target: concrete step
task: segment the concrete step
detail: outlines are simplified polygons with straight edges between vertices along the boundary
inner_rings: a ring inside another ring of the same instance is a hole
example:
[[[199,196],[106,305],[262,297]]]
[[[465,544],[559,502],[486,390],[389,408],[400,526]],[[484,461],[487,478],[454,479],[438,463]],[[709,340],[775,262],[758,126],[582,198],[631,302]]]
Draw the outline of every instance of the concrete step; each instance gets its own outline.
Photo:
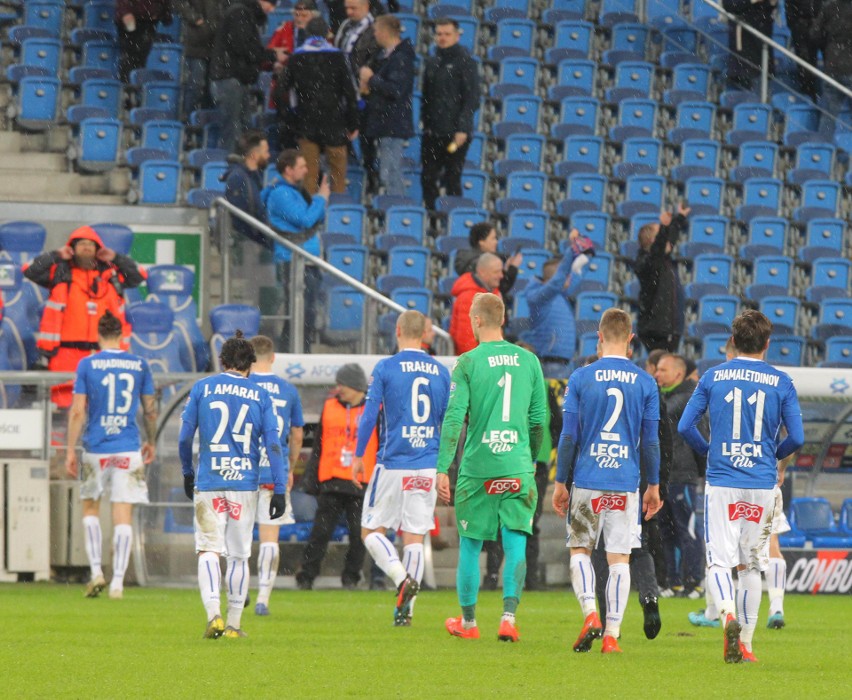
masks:
[[[56,153],[22,152],[17,150],[7,151],[3,150],[0,159],[0,170],[5,175],[8,170],[29,171],[35,171],[41,173],[53,172],[58,173],[68,172],[68,163],[64,154]]]
[[[0,178],[0,196],[17,199],[21,201],[54,201],[57,196],[75,195],[80,193],[80,180],[78,176],[72,173],[43,172],[14,168],[4,169]]]
[[[8,130],[2,130],[0,133],[0,153],[7,154],[18,152],[22,150],[23,135],[19,132]]]
[[[7,202],[42,202],[47,201],[51,203],[89,205],[126,205],[126,197],[119,195],[97,194],[53,194],[46,198],[37,196],[37,194],[28,195],[17,192],[12,193],[4,192],[2,182],[3,178],[0,178],[0,201]]]

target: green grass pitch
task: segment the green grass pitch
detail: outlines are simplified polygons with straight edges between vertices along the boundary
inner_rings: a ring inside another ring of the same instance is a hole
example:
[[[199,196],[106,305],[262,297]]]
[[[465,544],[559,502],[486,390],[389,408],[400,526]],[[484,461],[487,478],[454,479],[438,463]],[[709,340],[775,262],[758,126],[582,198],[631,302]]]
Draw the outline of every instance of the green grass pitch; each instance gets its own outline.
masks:
[[[276,591],[271,600],[272,616],[258,619],[249,608],[242,618],[247,640],[202,640],[205,619],[198,593],[192,590],[129,588],[123,601],[84,599],[82,587],[51,584],[12,584],[0,586],[3,632],[0,644],[0,685],[5,697],[136,698],[209,697],[296,698],[369,697],[438,698],[442,697],[565,698],[805,698],[848,697],[852,663],[849,655],[852,602],[849,597],[787,596],[786,604],[787,629],[766,630],[767,601],[764,597],[754,650],[761,663],[727,667],[722,660],[722,640],[719,630],[691,628],[685,616],[702,601],[662,600],[663,629],[657,640],[647,642],[642,632],[641,612],[634,593],[622,631],[622,655],[602,657],[598,641],[590,654],[575,654],[569,649],[582,624],[579,606],[571,593],[559,591],[524,594],[518,614],[520,644],[499,643],[495,637],[501,609],[499,593],[482,593],[477,615],[482,635],[481,640],[461,640],[447,636],[442,621],[459,610],[453,591],[423,592],[418,599],[412,628],[392,627],[393,593],[326,591]]]

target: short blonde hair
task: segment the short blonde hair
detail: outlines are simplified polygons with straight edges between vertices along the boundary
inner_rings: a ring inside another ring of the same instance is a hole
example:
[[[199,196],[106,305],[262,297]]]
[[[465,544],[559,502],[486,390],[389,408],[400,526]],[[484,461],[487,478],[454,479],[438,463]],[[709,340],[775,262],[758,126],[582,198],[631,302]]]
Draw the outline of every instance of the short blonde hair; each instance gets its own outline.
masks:
[[[606,310],[603,314],[599,323],[599,330],[605,342],[611,342],[628,341],[632,332],[632,321],[630,315],[621,309],[613,307]]]
[[[499,296],[492,293],[477,293],[474,298],[470,311],[471,318],[477,316],[481,319],[483,327],[494,328],[499,328],[503,325],[505,314],[505,307],[503,301]]]
[[[250,339],[249,342],[252,346],[255,352],[256,357],[265,357],[274,355],[274,346],[273,342],[269,337],[262,335],[257,335]]]
[[[401,337],[408,339],[421,339],[425,331],[426,325],[426,317],[420,312],[416,310],[408,310],[400,314],[397,320],[397,326]]]

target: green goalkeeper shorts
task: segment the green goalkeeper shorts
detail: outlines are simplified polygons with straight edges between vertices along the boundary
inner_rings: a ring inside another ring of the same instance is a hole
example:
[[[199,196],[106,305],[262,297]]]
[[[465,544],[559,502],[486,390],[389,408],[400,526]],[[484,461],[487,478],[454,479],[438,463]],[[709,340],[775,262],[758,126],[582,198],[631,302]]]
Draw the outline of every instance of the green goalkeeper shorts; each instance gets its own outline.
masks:
[[[458,530],[461,536],[482,540],[496,540],[500,526],[531,535],[538,495],[534,474],[530,473],[509,477],[481,479],[459,475],[455,492],[455,512]]]

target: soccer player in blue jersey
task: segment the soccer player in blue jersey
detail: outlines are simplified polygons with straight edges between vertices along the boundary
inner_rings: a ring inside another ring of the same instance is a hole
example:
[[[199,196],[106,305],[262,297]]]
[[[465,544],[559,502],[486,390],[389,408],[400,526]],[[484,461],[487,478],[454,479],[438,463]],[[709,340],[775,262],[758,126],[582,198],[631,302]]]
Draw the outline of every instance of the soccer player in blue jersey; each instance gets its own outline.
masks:
[[[449,371],[420,348],[426,325],[426,318],[422,313],[412,310],[401,313],[397,322],[396,333],[399,353],[378,362],[373,371],[359,430],[353,465],[353,482],[364,470],[363,458],[370,437],[378,419],[379,443],[376,465],[368,484],[362,515],[362,539],[375,562],[395,583],[397,590],[394,625],[410,626],[414,603],[424,571],[423,544],[425,535],[433,528],[436,499],[436,467],[441,427],[448,400],[450,380]],[[386,530],[402,529],[403,561],[399,559],[396,549],[386,536]]]
[[[274,346],[272,340],[266,336],[259,335],[250,339],[256,358],[249,378],[269,392],[277,418],[283,456],[289,463],[288,494],[292,484],[294,468],[303,444],[304,424],[300,397],[294,386],[271,371],[274,358]],[[261,447],[260,472],[257,511],[258,534],[260,543],[257,564],[259,590],[255,607],[255,614],[263,616],[269,615],[269,601],[279,567],[279,534],[281,525],[294,523],[289,497],[285,515],[278,519],[272,519],[269,514],[269,506],[273,493],[273,483],[269,460],[265,447]]]
[[[567,515],[569,498],[566,480],[575,457],[573,485],[571,490],[568,540],[571,556],[572,585],[585,617],[583,628],[572,649],[577,652],[589,652],[594,640],[603,634],[602,653],[621,652],[617,641],[630,590],[629,558],[632,549],[639,546],[641,529],[639,507],[640,453],[647,470],[647,486],[642,501],[642,511],[648,520],[660,509],[659,484],[659,396],[655,379],[627,359],[632,336],[630,315],[620,309],[610,308],[602,314],[598,331],[601,359],[574,372],[569,379],[563,406],[563,430],[560,438],[553,506],[560,515]],[[596,610],[595,577],[590,554],[603,534],[609,569],[606,591],[607,607],[605,631]]]
[[[246,637],[240,626],[248,588],[248,566],[258,498],[260,450],[262,440],[269,458],[273,489],[268,511],[272,519],[280,518],[285,512],[288,472],[278,435],[278,422],[269,392],[248,379],[249,370],[256,358],[251,344],[238,332],[224,343],[220,355],[222,373],[198,381],[192,389],[183,412],[179,443],[185,493],[194,503],[195,544],[198,555],[198,581],[208,621],[204,637],[214,639],[223,635],[230,638]],[[220,558],[223,554],[227,559],[227,628],[220,614]],[[199,453],[197,476],[193,468],[193,443],[195,432],[199,432]]]
[[[729,663],[756,661],[752,648],[762,590],[760,571],[766,571],[769,555],[769,539],[776,507],[775,487],[778,480],[777,461],[785,459],[804,444],[804,433],[797,393],[789,376],[764,362],[773,326],[766,316],[754,309],[739,314],[732,324],[732,340],[738,356],[706,372],[702,377],[681,418],[678,429],[693,449],[708,456],[705,494],[705,537],[708,572],[707,586],[712,591],[724,632],[724,660]],[[695,426],[705,412],[709,415],[711,437],[708,445]],[[735,596],[731,572],[733,566],[738,568],[738,588]],[[779,430],[783,424],[787,428],[788,436],[779,445]]]
[[[109,594],[112,599],[123,598],[123,582],[130,555],[132,532],[132,504],[149,502],[144,467],[155,459],[156,411],[152,373],[145,359],[121,350],[122,323],[108,310],[98,322],[100,352],[82,359],[77,368],[67,435],[66,471],[74,479],[78,474],[78,461],[75,449],[84,425],[81,493],[86,552],[90,564],[91,578],[86,590],[86,597],[96,597],[107,586],[101,566],[102,536],[99,514],[100,497],[108,487],[111,493],[113,526],[113,573]],[[141,444],[137,418],[141,401],[144,415],[145,442]]]

